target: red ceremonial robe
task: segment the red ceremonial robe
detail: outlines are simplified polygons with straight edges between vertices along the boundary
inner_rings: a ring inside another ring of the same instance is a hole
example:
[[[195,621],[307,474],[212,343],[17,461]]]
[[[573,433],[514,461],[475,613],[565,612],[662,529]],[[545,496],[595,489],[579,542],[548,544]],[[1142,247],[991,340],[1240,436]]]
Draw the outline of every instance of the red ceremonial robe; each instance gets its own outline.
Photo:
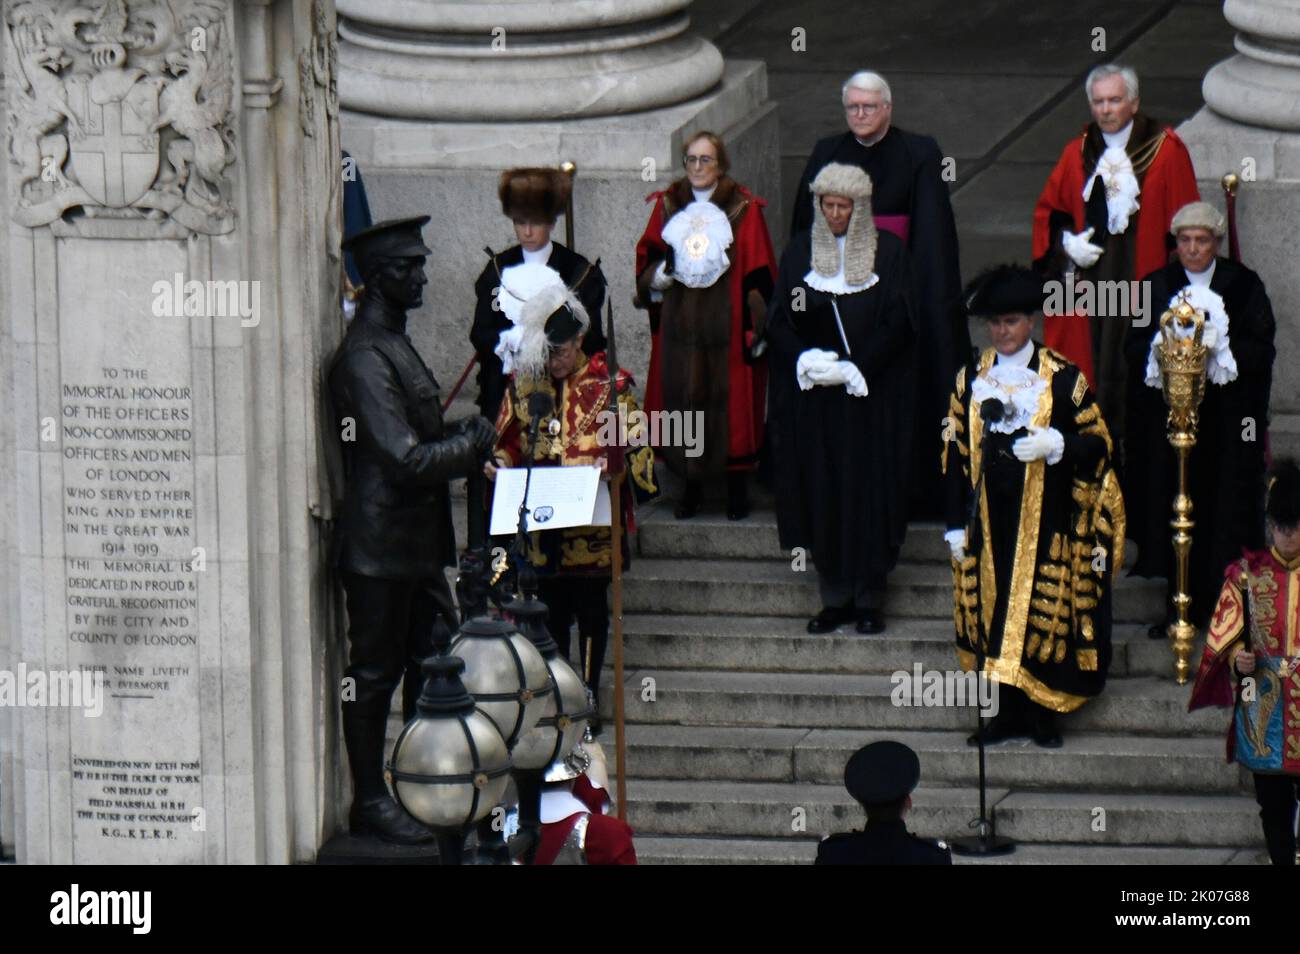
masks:
[[[1282,772],[1300,777],[1300,668],[1296,664],[1300,659],[1300,557],[1285,561],[1274,547],[1266,550],[1246,551],[1242,559],[1230,563],[1224,572],[1224,583],[1210,624],[1188,711],[1208,706],[1235,706],[1236,693],[1232,676],[1236,655],[1251,648],[1247,607],[1243,605],[1240,588],[1244,581],[1250,588],[1255,602],[1255,621],[1259,629],[1260,643],[1253,652],[1290,659],[1289,673],[1282,681],[1279,704],[1283,707]],[[1235,707],[1227,736],[1227,761],[1235,761],[1235,725],[1241,709]]]
[[[1141,184],[1138,209],[1128,227],[1136,229],[1136,269],[1127,280],[1135,280],[1165,266],[1169,258],[1166,238],[1174,214],[1183,206],[1200,198],[1192,163],[1187,148],[1171,127],[1165,127],[1155,154],[1143,175],[1139,163],[1134,164]],[[1086,228],[1083,190],[1087,179],[1096,170],[1083,168],[1086,131],[1066,145],[1036,204],[1033,229],[1033,259],[1037,262],[1053,251],[1053,243],[1060,243],[1060,231],[1052,222],[1068,216],[1076,233]],[[1092,365],[1092,346],[1089,322],[1068,314],[1044,318],[1044,344],[1064,355],[1081,369],[1090,382],[1097,380]],[[1129,142],[1130,156],[1139,144]],[[1105,244],[1094,234],[1095,244]]]
[[[729,354],[728,423],[728,458],[733,461],[754,461],[763,443],[766,400],[767,370],[766,361],[747,363],[744,355],[753,341],[753,331],[745,332],[748,322],[746,300],[749,289],[757,288],[767,301],[776,278],[776,258],[762,211],[768,203],[728,179],[720,179],[711,201],[720,202],[724,185],[729,183],[748,203],[733,225],[733,245],[726,251],[731,264],[721,281],[728,281],[732,316]],[[661,231],[671,217],[664,207],[666,198],[676,212],[694,199],[687,182],[681,180],[666,190],[651,193],[645,200],[654,203],[650,219],[636,247],[636,274],[639,280],[649,267],[665,259],[667,250]],[[646,301],[642,294],[642,303],[649,309],[652,335],[644,405],[647,412],[663,409],[662,370],[660,363],[660,304]]]

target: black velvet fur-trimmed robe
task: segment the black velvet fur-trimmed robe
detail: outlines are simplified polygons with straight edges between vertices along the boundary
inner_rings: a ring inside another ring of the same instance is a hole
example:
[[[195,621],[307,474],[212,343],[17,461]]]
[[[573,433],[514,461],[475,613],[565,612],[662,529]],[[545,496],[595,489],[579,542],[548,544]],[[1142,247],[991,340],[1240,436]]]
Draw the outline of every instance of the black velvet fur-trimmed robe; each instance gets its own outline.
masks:
[[[1205,626],[1216,603],[1224,566],[1240,557],[1243,549],[1263,549],[1265,449],[1274,348],[1275,321],[1265,287],[1256,273],[1229,259],[1217,258],[1209,289],[1222,297],[1229,321],[1229,344],[1238,366],[1238,379],[1222,386],[1207,381],[1199,415],[1197,442],[1189,454],[1188,475],[1194,525],[1189,559],[1190,617],[1195,626]],[[1128,428],[1125,438],[1124,492],[1130,516],[1129,536],[1139,546],[1133,575],[1172,579],[1174,563],[1170,523],[1177,486],[1177,462],[1166,432],[1167,408],[1160,388],[1147,386],[1144,381],[1150,344],[1171,298],[1189,283],[1185,269],[1176,262],[1145,277],[1151,286],[1151,323],[1142,329],[1130,325],[1126,336]]]
[[[1016,459],[1010,448],[1028,430],[989,434],[987,445],[980,405],[972,399],[972,368],[959,370],[950,400],[943,463],[947,526],[967,528],[967,556],[959,563],[953,560],[955,625],[958,657],[965,672],[975,669],[977,649],[985,656],[984,672],[1026,693],[1033,702],[1060,713],[1072,711],[1103,690],[1111,657],[1111,582],[1123,560],[1124,503],[1111,461],[1112,448],[1105,422],[1081,372],[1060,355],[1036,343],[1028,367],[1047,382],[1032,421],[1038,426],[1055,428],[1064,436],[1064,456],[1054,466],[1041,459],[1025,464]],[[968,527],[969,503],[983,469],[987,468],[975,518]],[[974,373],[984,373],[995,363],[995,350],[985,349]]]

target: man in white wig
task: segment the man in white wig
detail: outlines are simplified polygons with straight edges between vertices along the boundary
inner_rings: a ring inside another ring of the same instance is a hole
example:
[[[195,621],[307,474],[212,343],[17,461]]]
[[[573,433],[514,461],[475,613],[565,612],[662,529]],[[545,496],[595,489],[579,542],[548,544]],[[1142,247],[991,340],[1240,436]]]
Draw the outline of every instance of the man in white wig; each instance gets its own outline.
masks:
[[[878,633],[884,629],[883,600],[886,576],[895,565],[906,529],[906,495],[917,356],[917,335],[907,296],[909,275],[906,249],[894,234],[877,230],[871,214],[872,180],[857,166],[833,163],[820,170],[810,188],[816,199],[814,226],[794,239],[783,256],[767,322],[773,355],[771,416],[779,433],[775,463],[778,523],[782,547],[809,549],[818,574],[823,610],[807,624],[809,632],[824,633],[855,619],[859,633]]]
[[[911,276],[910,291],[919,338],[925,342],[926,358],[919,363],[915,384],[915,408],[908,506],[912,519],[931,519],[939,516],[939,479],[932,463],[941,448],[941,433],[933,422],[941,417],[955,369],[967,362],[971,344],[968,322],[962,309],[958,241],[949,192],[955,169],[934,138],[893,125],[891,85],[879,73],[863,70],[850,75],[840,90],[846,128],[819,140],[813,148],[795,196],[791,237],[812,227],[815,210],[810,185],[824,167],[832,163],[859,166],[870,178],[874,186],[867,211],[878,230],[898,235],[907,249]]]

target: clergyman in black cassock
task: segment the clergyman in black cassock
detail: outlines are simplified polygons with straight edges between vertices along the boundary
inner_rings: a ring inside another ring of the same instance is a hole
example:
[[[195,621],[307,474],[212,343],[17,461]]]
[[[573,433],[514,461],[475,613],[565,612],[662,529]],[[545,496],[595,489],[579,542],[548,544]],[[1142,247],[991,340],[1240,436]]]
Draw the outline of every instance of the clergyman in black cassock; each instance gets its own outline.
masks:
[[[1130,515],[1129,534],[1139,547],[1132,574],[1170,580],[1169,619],[1173,619],[1174,558],[1169,525],[1177,486],[1177,459],[1166,432],[1167,409],[1150,345],[1159,332],[1159,318],[1178,296],[1185,296],[1194,306],[1206,308],[1216,336],[1207,361],[1207,381],[1199,413],[1196,443],[1189,454],[1188,477],[1195,524],[1189,560],[1190,620],[1199,627],[1206,624],[1215,605],[1225,565],[1239,557],[1243,548],[1255,550],[1263,548],[1263,503],[1258,491],[1265,473],[1265,449],[1276,327],[1269,299],[1259,275],[1239,263],[1216,256],[1221,236],[1227,231],[1221,214],[1206,202],[1189,203],[1175,215],[1171,230],[1178,240],[1178,260],[1144,278],[1150,285],[1151,321],[1142,327],[1133,324],[1126,334],[1128,429],[1125,439],[1124,493]],[[1164,638],[1165,626],[1155,626],[1150,635]]]
[[[866,71],[852,75],[841,90],[848,130],[820,139],[812,150],[795,196],[791,238],[812,227],[814,209],[810,183],[830,163],[850,164],[865,170],[873,184],[871,209],[880,232],[891,231],[902,239],[909,255],[912,300],[919,337],[926,342],[926,354],[915,379],[915,419],[907,506],[913,519],[939,519],[941,486],[933,461],[941,449],[941,434],[932,423],[943,415],[954,372],[967,361],[971,346],[969,327],[962,307],[958,241],[942,150],[934,138],[892,126],[892,94],[888,83],[878,74]]]
[[[819,578],[823,611],[809,623],[809,632],[827,632],[857,616],[859,632],[874,633],[884,629],[883,598],[886,576],[895,566],[906,529],[906,488],[917,339],[907,298],[908,270],[906,249],[894,235],[876,230],[869,212],[871,181],[858,167],[834,164],[823,169],[812,186],[822,200],[813,229],[798,236],[784,253],[767,320],[772,357],[770,415],[773,424],[778,526],[782,548],[809,550]]]
[[[1113,448],[1104,420],[1083,374],[1066,359],[1031,339],[1034,318],[1042,312],[1043,280],[1027,269],[1004,265],[976,279],[966,296],[971,314],[988,318],[993,346],[983,351],[976,365],[958,371],[945,425],[946,538],[952,551],[956,640],[959,660],[965,672],[976,668],[978,651],[984,657],[983,672],[999,681],[998,714],[986,727],[986,742],[1026,734],[1047,748],[1062,745],[1055,714],[1073,711],[1103,690],[1111,657],[1111,582],[1123,560],[1124,503],[1112,461]]]

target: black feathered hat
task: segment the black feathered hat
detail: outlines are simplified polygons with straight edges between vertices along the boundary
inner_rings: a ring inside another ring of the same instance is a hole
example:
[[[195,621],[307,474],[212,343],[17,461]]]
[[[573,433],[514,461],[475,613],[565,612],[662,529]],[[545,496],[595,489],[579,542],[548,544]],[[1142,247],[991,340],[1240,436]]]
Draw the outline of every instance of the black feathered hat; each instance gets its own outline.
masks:
[[[997,266],[982,273],[968,285],[963,295],[966,311],[969,316],[987,319],[1006,314],[1040,314],[1043,309],[1044,293],[1043,280],[1035,271],[1021,266],[1011,264]]]
[[[1300,467],[1292,459],[1279,459],[1274,463],[1269,476],[1265,507],[1267,517],[1277,526],[1288,529],[1300,525]]]

